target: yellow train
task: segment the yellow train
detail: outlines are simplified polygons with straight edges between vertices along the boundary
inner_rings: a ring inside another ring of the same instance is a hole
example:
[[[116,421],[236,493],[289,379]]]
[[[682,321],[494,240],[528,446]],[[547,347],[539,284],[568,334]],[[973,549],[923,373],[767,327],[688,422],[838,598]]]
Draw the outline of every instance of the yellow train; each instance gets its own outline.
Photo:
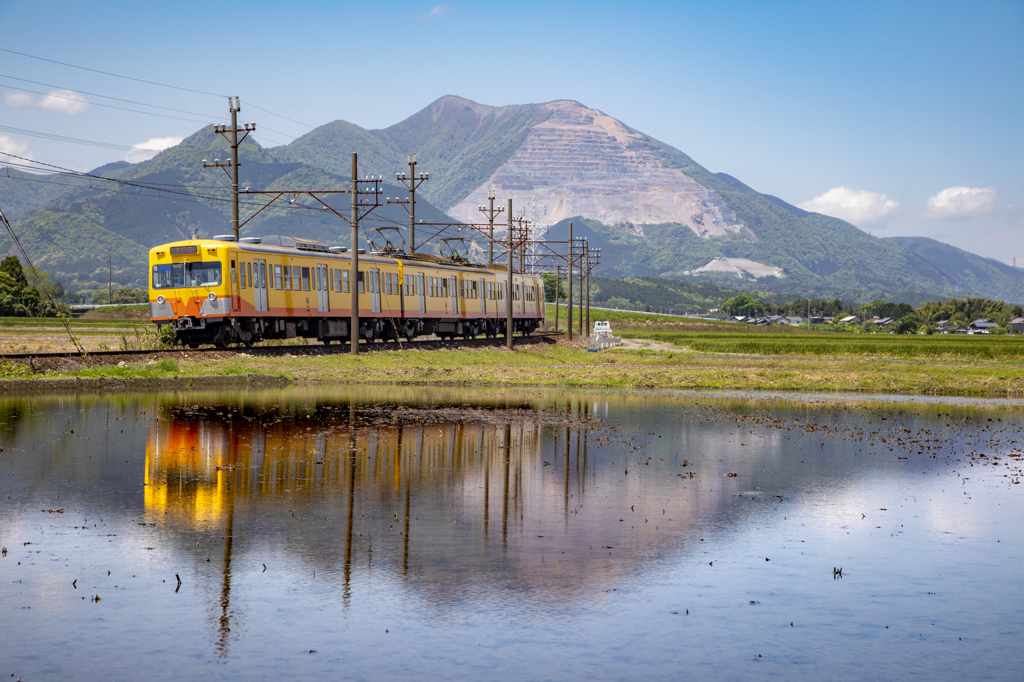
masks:
[[[351,286],[358,287],[360,339],[411,339],[432,334],[445,338],[503,335],[506,324],[507,271],[504,265],[481,266],[428,254],[374,253],[359,255],[359,272],[353,274],[351,253],[345,247],[330,247],[312,240],[280,236],[235,240],[229,236],[166,243],[149,250],[151,319],[159,326],[171,325],[181,343],[194,347],[205,343],[222,347],[239,342],[248,346],[263,339],[312,338],[326,343],[350,340]],[[543,322],[545,313],[543,280],[538,276],[513,272],[513,333],[530,334]]]

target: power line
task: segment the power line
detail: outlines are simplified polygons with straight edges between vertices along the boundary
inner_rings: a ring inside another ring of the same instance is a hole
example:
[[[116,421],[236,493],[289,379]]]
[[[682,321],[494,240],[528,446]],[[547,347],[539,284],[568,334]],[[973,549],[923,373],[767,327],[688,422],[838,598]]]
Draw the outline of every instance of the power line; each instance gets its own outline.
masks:
[[[205,113],[183,110],[151,104],[144,103],[85,91],[75,88],[67,88],[55,85],[12,76],[0,73],[0,77],[10,79],[42,86],[67,90],[86,95],[127,103],[182,113],[210,118],[216,117]]]
[[[172,85],[113,73],[96,69],[81,66],[28,54],[0,47],[0,51],[42,61],[100,74],[148,84],[217,97],[226,97],[225,95]]]
[[[109,76],[152,85],[217,97],[227,97],[224,95],[143,79],[123,75],[36,56],[0,47],[0,51],[42,61]],[[311,129],[316,127],[249,103],[248,106]],[[267,128],[273,132],[287,136],[289,134]],[[48,85],[45,87],[57,87]],[[142,105],[146,106],[156,106],[154,105]],[[104,97],[100,95],[93,95]]]
[[[110,143],[100,142],[41,132],[9,127],[0,125],[0,131],[55,141],[99,147],[125,151],[152,151],[155,153],[163,150],[122,145],[114,143]]]
[[[8,89],[21,91],[64,100],[113,109],[146,115],[160,117],[177,120],[187,121],[207,125],[207,121],[197,120],[153,112],[149,112],[90,101],[83,99],[41,92],[25,88],[21,88],[14,86],[0,84],[0,87]]]

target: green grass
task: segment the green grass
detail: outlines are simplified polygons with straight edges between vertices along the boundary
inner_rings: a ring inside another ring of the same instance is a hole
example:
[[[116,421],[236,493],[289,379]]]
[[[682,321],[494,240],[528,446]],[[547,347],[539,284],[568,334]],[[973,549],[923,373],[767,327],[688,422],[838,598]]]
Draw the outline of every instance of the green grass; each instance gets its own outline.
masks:
[[[72,329],[83,328],[123,328],[130,329],[134,327],[144,328],[155,327],[150,321],[143,319],[88,319],[72,318],[68,320]],[[0,328],[63,328],[63,323],[59,318],[41,317],[0,317]]]
[[[610,321],[613,333],[617,333],[617,326],[624,328],[647,324],[696,323],[700,325],[701,321],[691,318],[653,314],[633,311],[607,310],[596,310],[592,308],[590,314],[590,325],[592,330],[595,321]],[[559,307],[559,329],[565,330],[567,311],[566,304],[563,299]],[[546,322],[553,327],[555,320],[555,305],[549,302],[546,306]],[[573,312],[574,329],[578,331],[579,317],[579,311],[578,302],[574,301]]]
[[[927,360],[1024,362],[1024,338],[1008,336],[922,335],[804,333],[789,333],[753,330],[746,334],[737,334],[733,331],[703,331],[637,330],[622,332],[626,338],[642,338],[668,343],[694,352],[768,356],[783,356],[829,358],[882,358]]]

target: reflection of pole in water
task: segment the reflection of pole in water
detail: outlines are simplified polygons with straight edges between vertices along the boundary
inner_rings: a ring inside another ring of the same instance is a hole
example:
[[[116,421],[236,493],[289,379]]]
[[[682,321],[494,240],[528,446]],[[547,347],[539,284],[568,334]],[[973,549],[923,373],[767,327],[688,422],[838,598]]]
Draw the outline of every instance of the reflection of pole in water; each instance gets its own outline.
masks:
[[[409,544],[410,522],[410,482],[407,475],[405,490],[404,528],[403,559],[403,576],[407,576],[409,564]]]
[[[234,492],[231,485],[234,475],[231,468],[221,472],[225,477],[228,483],[223,492],[227,509],[225,528],[225,541],[221,596],[220,600],[221,614],[219,620],[219,638],[216,646],[220,658],[226,658],[229,647],[228,638],[230,634],[230,618],[229,614],[230,600],[231,560],[232,556]]]
[[[506,423],[504,431],[503,458],[504,470],[503,493],[502,532],[502,539],[503,547],[507,546],[508,516],[509,490],[510,462],[511,428],[511,423]]]
[[[489,491],[490,487],[489,474],[490,452],[483,458],[484,470],[484,513],[483,517],[484,523],[484,536],[486,541],[489,531]],[[481,444],[483,443],[483,430],[481,427]],[[481,446],[481,452],[483,452],[482,444]]]
[[[570,452],[571,434],[569,426],[566,424],[564,463],[565,472],[564,475],[564,516],[567,524],[568,521],[569,478],[570,460]]]
[[[350,438],[350,450],[348,454],[348,494],[345,549],[343,565],[343,601],[345,605],[349,605],[351,594],[350,586],[354,515],[354,496],[357,448],[356,441],[356,430],[355,407],[354,402],[350,402],[349,420]]]

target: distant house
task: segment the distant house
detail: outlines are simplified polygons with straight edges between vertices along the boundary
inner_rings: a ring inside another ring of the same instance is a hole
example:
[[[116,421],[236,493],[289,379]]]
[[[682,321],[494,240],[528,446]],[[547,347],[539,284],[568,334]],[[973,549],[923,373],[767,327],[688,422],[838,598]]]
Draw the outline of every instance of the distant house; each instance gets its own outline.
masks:
[[[844,324],[859,323],[860,321],[858,317],[854,315],[849,315],[838,320],[838,324]]]
[[[800,317],[788,317],[784,319],[787,319],[789,325],[800,325],[803,323],[803,319]]]
[[[936,329],[941,332],[946,332],[950,328],[952,323],[948,320],[942,320],[937,323]]]
[[[879,318],[874,318],[868,321],[877,326],[884,327],[888,326],[894,323],[896,321],[890,317]]]
[[[987,330],[1000,327],[997,323],[990,319],[986,318],[982,318],[974,321],[969,325],[969,329],[973,331],[983,331],[987,333]]]
[[[811,324],[824,324],[827,318],[823,317],[817,317],[813,316],[809,318]]]
[[[1018,317],[1011,320],[1010,325],[1010,331],[1013,333],[1024,333],[1024,317]]]

